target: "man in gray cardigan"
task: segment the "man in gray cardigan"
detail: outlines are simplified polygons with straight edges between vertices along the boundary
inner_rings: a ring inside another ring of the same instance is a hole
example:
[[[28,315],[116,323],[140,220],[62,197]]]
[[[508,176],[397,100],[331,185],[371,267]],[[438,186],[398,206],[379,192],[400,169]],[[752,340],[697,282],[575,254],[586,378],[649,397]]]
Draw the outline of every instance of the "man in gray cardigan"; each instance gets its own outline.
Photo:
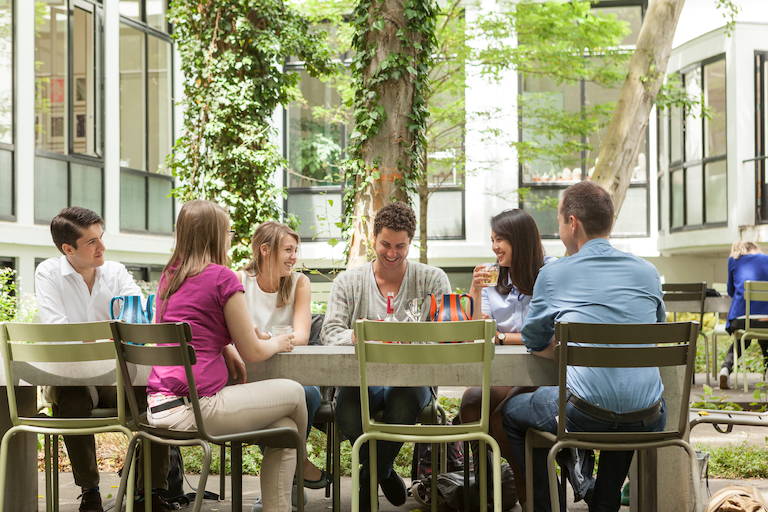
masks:
[[[394,293],[394,313],[397,320],[405,320],[407,304],[414,299],[424,299],[427,294],[441,295],[451,291],[450,284],[444,270],[430,266],[406,260],[416,226],[414,210],[400,202],[387,205],[378,212],[374,221],[374,248],[376,257],[374,261],[339,274],[334,280],[321,336],[324,345],[348,345],[354,343],[353,324],[356,319],[383,319],[386,313],[387,293]],[[368,393],[371,413],[382,417],[384,422],[398,424],[416,424],[422,409],[430,402],[431,392],[429,387],[403,387],[369,386]],[[407,497],[405,484],[391,467],[403,443],[379,442],[377,446],[377,472],[379,483],[386,498],[395,506],[403,505]],[[353,442],[362,434],[359,387],[343,387],[337,392],[336,421],[342,433]],[[369,452],[366,445],[361,451],[362,466],[360,494],[361,511],[370,508],[368,456]]]

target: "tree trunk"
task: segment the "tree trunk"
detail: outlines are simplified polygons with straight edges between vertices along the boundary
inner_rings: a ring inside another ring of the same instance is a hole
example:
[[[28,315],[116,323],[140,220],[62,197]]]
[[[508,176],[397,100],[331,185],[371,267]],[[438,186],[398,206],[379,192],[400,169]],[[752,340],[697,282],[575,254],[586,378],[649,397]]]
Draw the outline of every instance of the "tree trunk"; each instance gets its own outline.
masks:
[[[656,97],[664,80],[676,28],[685,0],[652,0],[646,13],[639,35],[635,51],[630,61],[628,75],[622,89],[616,109],[606,132],[606,136],[602,139],[594,173],[592,180],[607,189],[613,199],[616,217],[618,216],[631,180],[633,169]]]
[[[374,89],[378,94],[383,120],[377,133],[363,141],[361,155],[365,166],[362,174],[355,177],[358,191],[362,183],[371,176],[375,177],[364,191],[357,193],[354,210],[354,226],[347,265],[348,269],[368,261],[372,255],[373,233],[373,219],[377,211],[391,201],[410,201],[401,183],[404,169],[410,169],[413,164],[409,153],[416,139],[414,131],[408,129],[415,91],[415,76],[408,73],[401,73],[398,78],[391,77],[376,84]],[[370,19],[383,21],[383,28],[379,30],[369,30],[366,35],[368,44],[376,50],[368,65],[363,71],[363,88],[373,81],[388,57],[397,54],[407,55],[412,59],[416,52],[413,46],[405,47],[398,38],[397,30],[408,31],[403,0],[370,0],[368,8]],[[412,40],[423,40],[420,36],[412,34]]]
[[[424,154],[422,168],[423,171],[419,183],[418,195],[419,199],[419,260],[421,263],[428,264],[428,215],[429,185],[427,172],[428,166],[428,157]]]

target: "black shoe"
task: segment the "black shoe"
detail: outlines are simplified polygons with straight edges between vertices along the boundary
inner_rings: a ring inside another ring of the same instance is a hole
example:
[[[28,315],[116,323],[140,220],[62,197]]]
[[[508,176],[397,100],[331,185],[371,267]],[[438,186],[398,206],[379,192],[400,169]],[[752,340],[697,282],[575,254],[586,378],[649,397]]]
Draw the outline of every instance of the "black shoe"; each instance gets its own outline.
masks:
[[[97,489],[84,491],[79,497],[81,500],[79,512],[103,512],[103,508],[100,493]]]
[[[396,473],[394,469],[391,469],[387,478],[380,480],[379,484],[382,490],[384,495],[391,504],[395,506],[400,506],[404,504],[407,497],[407,493],[405,484],[401,477]]]
[[[176,510],[176,508],[159,495],[154,493],[153,493],[151,498],[152,502],[151,508],[152,512],[171,512]],[[143,492],[141,492],[134,500],[134,512],[143,512],[145,504]]]

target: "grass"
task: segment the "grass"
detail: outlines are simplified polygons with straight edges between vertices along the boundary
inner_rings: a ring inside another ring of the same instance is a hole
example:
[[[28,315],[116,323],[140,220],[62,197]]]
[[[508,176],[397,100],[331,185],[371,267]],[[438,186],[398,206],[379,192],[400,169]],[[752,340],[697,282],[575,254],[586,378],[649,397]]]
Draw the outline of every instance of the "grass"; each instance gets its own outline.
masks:
[[[734,479],[768,478],[768,448],[743,443],[738,445],[718,447],[712,447],[697,445],[698,450],[710,452],[709,467],[709,476],[713,478]]]

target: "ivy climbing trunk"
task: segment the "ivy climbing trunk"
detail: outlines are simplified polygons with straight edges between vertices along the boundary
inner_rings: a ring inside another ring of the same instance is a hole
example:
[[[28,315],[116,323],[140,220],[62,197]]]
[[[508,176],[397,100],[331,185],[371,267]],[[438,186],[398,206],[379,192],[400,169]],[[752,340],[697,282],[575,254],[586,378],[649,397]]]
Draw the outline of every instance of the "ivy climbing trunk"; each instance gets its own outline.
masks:
[[[616,109],[604,137],[601,142],[593,180],[605,188],[611,194],[618,217],[630,183],[634,166],[648,123],[649,116],[664,79],[675,31],[685,0],[654,0],[650,3],[640,31],[635,51],[629,63],[629,72],[622,88]]]
[[[354,267],[367,261],[372,254],[373,222],[376,211],[391,201],[410,202],[409,192],[415,192],[425,148],[426,104],[424,99],[434,40],[435,6],[433,0],[360,0],[354,13],[355,34],[352,45],[357,54],[352,67],[353,78],[358,85],[355,94],[355,130],[351,136],[350,161],[346,171],[345,215],[349,237],[347,267]]]

